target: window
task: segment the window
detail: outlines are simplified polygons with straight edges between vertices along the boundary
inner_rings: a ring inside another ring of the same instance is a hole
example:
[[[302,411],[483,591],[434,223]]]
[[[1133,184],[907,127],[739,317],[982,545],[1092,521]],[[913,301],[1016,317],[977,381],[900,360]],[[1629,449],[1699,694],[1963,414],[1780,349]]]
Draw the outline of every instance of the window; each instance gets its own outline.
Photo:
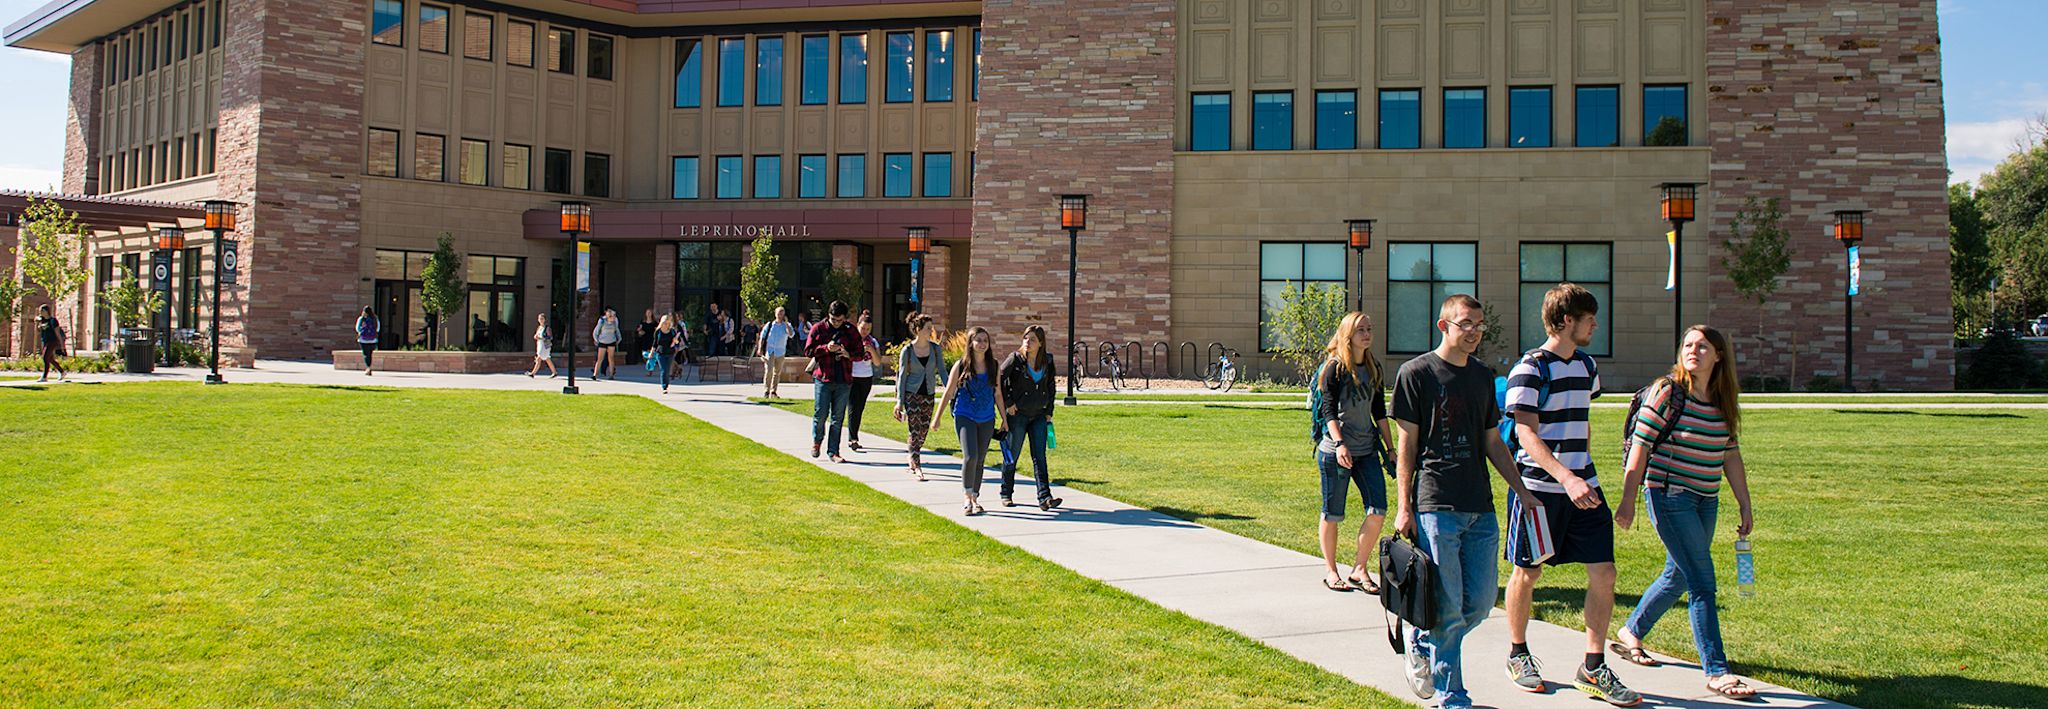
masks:
[[[883,197],[910,197],[912,193],[912,162],[910,154],[884,154],[884,182]]]
[[[399,149],[398,131],[392,130],[371,128],[367,130],[368,138],[368,145],[366,169],[367,174],[377,176],[398,177]]]
[[[949,153],[926,153],[923,157],[923,182],[922,197],[951,197],[953,155]]]
[[[525,321],[522,316],[523,258],[469,255],[467,259],[468,345],[474,351],[517,352],[530,345],[530,341],[523,337]],[[449,328],[451,338],[462,330]]]
[[[721,107],[742,106],[744,97],[745,43],[744,38],[721,38],[719,42],[718,77],[718,92],[717,105]]]
[[[771,199],[780,198],[781,174],[780,156],[755,156],[753,160],[753,197],[757,199]]]
[[[1476,242],[1445,243],[1395,242],[1389,248],[1387,321],[1383,327],[1389,352],[1418,353],[1433,349],[1436,343],[1434,326],[1442,300],[1455,293],[1475,294],[1476,290]]]
[[[429,256],[429,252],[387,250],[379,249],[374,252],[374,304],[381,328],[380,347],[389,348],[412,344],[426,344],[424,337],[427,333],[426,316],[421,295],[424,270]]]
[[[461,184],[482,186],[488,184],[489,160],[489,143],[485,141],[465,139],[461,141],[461,151],[458,169],[458,179]]]
[[[1618,145],[1618,88],[1611,86],[1599,87],[1576,87],[1576,137],[1575,144],[1579,147],[1612,147]]]
[[[464,54],[466,58],[489,61],[493,58],[494,16],[466,10],[464,15],[463,40]]]
[[[186,147],[183,137],[178,137],[169,145],[173,145],[168,154],[168,161],[171,180],[177,180],[188,176],[185,172],[185,163]]]
[[[588,78],[610,81],[613,77],[613,38],[605,35],[589,35],[586,47],[586,75]]]
[[[1254,94],[1252,150],[1291,150],[1293,146],[1292,92],[1259,92]]]
[[[805,105],[821,105],[826,103],[830,78],[829,67],[830,37],[825,35],[806,36],[801,39],[800,92],[800,104]]]
[[[1542,304],[1548,289],[1562,282],[1572,282],[1584,287],[1599,300],[1602,316],[1609,317],[1616,311],[1610,298],[1612,291],[1612,244],[1608,242],[1586,243],[1524,243],[1520,247],[1520,340],[1522,352],[1542,346],[1548,335],[1541,319]],[[1586,350],[1590,355],[1605,356],[1611,354],[1608,323],[1603,319]]]
[[[415,135],[415,163],[413,177],[420,180],[445,181],[444,161],[445,151],[445,137],[421,133]]]
[[[672,158],[672,199],[696,199],[700,197],[700,189],[699,158],[693,157],[678,156]]]
[[[1343,90],[1339,91],[1320,91],[1316,92],[1315,123],[1315,150],[1356,149],[1357,108],[1355,91]]]
[[[553,72],[569,74],[575,74],[575,38],[573,30],[551,27],[547,34],[547,69]]]
[[[737,156],[721,156],[716,159],[716,199],[735,199],[742,197],[742,188],[743,168],[741,158]]]
[[[755,88],[755,106],[778,106],[782,104],[783,66],[783,39],[779,37],[761,37],[756,39]]]
[[[745,243],[736,241],[706,242],[699,241],[677,243],[676,286],[675,308],[687,318],[693,341],[702,343],[704,335],[704,318],[711,303],[718,303],[723,310],[734,310],[739,304],[740,272],[744,261]],[[779,250],[784,244],[776,244]]]
[[[1552,147],[1552,104],[1550,87],[1515,87],[1509,89],[1509,146],[1517,148],[1542,147]]]
[[[913,99],[914,61],[914,35],[909,32],[891,32],[886,34],[885,89],[885,103],[910,103]]]
[[[1465,89],[1446,89],[1443,94],[1443,147],[1455,149],[1468,148],[1484,148],[1486,144],[1486,109],[1485,88],[1469,88]]]
[[[1418,148],[1420,144],[1419,135],[1420,124],[1419,105],[1419,90],[1382,90],[1379,95],[1379,124],[1378,147],[1382,149],[1407,149]]]
[[[583,196],[606,198],[610,196],[611,179],[609,158],[607,154],[585,153]]]
[[[190,26],[189,18],[180,24],[181,16],[173,16],[170,21],[171,31],[175,38],[175,50],[171,55],[176,59],[181,60],[189,56],[188,45],[188,30]]]
[[[571,164],[571,150],[549,148],[544,151],[543,178],[543,190],[547,192],[565,194],[571,193],[570,186]]]
[[[449,9],[445,7],[425,4],[420,4],[419,9],[419,29],[420,33],[419,48],[424,51],[443,54],[448,53]]]
[[[225,6],[222,2],[221,4],[216,5],[212,18],[210,29],[210,47],[217,48],[220,46],[222,31],[223,18],[225,14]]]
[[[865,155],[857,154],[842,154],[837,157],[837,183],[836,196],[843,198],[857,198],[865,196]]]
[[[207,132],[203,155],[203,169],[205,173],[211,173],[215,171],[215,166],[218,128],[210,128]]]
[[[925,37],[925,102],[950,102],[953,98],[954,81],[952,60],[953,50],[953,32],[948,30],[926,32]]]
[[[676,39],[675,48],[674,88],[675,92],[673,106],[677,108],[698,108],[701,104],[702,64],[702,53],[701,42],[696,38]]]
[[[501,186],[514,189],[525,190],[530,189],[530,166],[531,146],[507,144],[503,151],[503,174]]]
[[[202,288],[203,278],[201,271],[201,247],[188,247],[180,254],[181,260],[179,267],[182,276],[179,281],[178,312],[178,328],[197,328],[199,321],[199,294]]]
[[[531,23],[508,19],[508,33],[507,64],[529,68],[534,66],[534,52],[535,26]]]
[[[115,277],[113,257],[109,255],[100,255],[94,259],[94,326],[94,331],[102,341],[113,337],[111,310],[97,305],[106,303],[107,292],[115,287]]]
[[[1689,144],[1687,113],[1687,85],[1674,85],[1644,86],[1644,145],[1657,146],[1683,146]],[[1659,130],[1666,120],[1670,120],[1670,127]]]
[[[973,49],[974,55],[971,86],[972,99],[978,101],[979,78],[981,74],[982,56],[982,33],[980,29],[976,29],[973,34]]]
[[[1268,317],[1283,305],[1282,294],[1289,288],[1303,289],[1311,287],[1344,290],[1346,286],[1346,265],[1345,244],[1341,242],[1291,243],[1260,243],[1260,279],[1259,342],[1261,351],[1270,351],[1286,345],[1269,327]]]
[[[799,198],[822,198],[826,196],[827,173],[827,161],[825,155],[799,155]]]
[[[1226,151],[1230,149],[1231,131],[1230,105],[1231,95],[1227,93],[1198,93],[1191,96],[1191,151]]]
[[[373,0],[372,42],[376,44],[395,46],[403,46],[404,6],[402,0]]]
[[[840,35],[839,104],[865,104],[868,82],[868,69],[867,64],[868,54],[867,43],[868,37],[864,34]]]
[[[200,4],[195,8],[194,19],[192,26],[192,37],[193,49],[195,53],[202,53],[206,50],[207,8],[205,4]]]

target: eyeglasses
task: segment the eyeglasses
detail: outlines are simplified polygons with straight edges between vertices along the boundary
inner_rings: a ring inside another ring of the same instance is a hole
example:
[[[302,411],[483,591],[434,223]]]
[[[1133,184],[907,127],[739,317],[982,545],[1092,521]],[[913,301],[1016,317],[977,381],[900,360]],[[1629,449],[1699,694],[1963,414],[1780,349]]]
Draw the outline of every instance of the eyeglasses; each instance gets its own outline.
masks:
[[[1462,331],[1474,331],[1483,328],[1485,323],[1482,319],[1481,321],[1456,321],[1450,322],[1450,325]]]

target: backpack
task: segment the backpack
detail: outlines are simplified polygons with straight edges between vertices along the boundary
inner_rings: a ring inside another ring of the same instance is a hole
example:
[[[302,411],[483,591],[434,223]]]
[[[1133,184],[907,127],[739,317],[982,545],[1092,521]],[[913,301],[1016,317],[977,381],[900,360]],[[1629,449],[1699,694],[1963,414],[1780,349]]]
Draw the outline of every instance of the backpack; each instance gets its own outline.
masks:
[[[1659,383],[1667,383],[1667,402],[1671,405],[1665,428],[1659,431],[1651,445],[1650,451],[1654,452],[1666,442],[1675,431],[1689,396],[1685,390],[1668,377],[1661,377],[1633,394],[1623,428],[1624,432],[1621,449],[1623,465],[1626,466],[1634,441],[1634,423],[1650,392]]]
[[[1310,416],[1312,429],[1311,440],[1318,446],[1327,435],[1327,424],[1332,415],[1322,407],[1320,397],[1321,382],[1324,371],[1331,368],[1330,361],[1326,359],[1323,364],[1319,365],[1310,378],[1306,398],[1306,403]]]
[[[1515,433],[1516,422],[1513,413],[1508,411],[1506,401],[1509,376],[1502,376],[1497,379],[1496,398],[1502,417],[1498,427],[1498,434],[1510,452],[1519,451],[1518,437]],[[1547,404],[1547,400],[1550,393],[1550,373],[1548,361],[1538,355],[1540,348],[1524,353],[1524,359],[1533,360],[1537,368],[1539,379],[1536,407],[1540,412]],[[1512,368],[1508,374],[1512,375]]]

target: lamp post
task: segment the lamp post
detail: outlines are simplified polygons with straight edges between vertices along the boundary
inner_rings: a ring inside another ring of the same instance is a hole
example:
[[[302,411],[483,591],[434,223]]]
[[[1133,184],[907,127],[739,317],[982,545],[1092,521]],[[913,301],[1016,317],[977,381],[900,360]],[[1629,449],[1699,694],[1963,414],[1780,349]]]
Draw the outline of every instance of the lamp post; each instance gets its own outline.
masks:
[[[164,270],[162,281],[166,284],[162,306],[162,326],[160,330],[163,353],[162,360],[165,366],[171,366],[175,364],[170,353],[171,333],[173,322],[173,313],[172,294],[174,288],[169,287],[170,264],[175,260],[175,255],[185,248],[185,231],[179,227],[161,227],[159,231],[157,242],[158,257],[153,265],[153,270],[159,268]]]
[[[204,228],[213,233],[213,265],[212,304],[210,316],[210,346],[209,373],[205,379],[205,384],[220,384],[225,382],[219,374],[221,284],[224,273],[223,258],[225,232],[236,229],[236,204],[225,200],[209,200],[204,203]]]
[[[1356,254],[1357,286],[1355,293],[1356,311],[1363,312],[1364,269],[1364,252],[1371,248],[1375,219],[1351,219],[1346,221],[1349,244]]]
[[[922,294],[924,278],[924,260],[931,247],[930,227],[920,226],[905,227],[908,241],[908,249],[911,259],[911,281],[910,298],[913,311],[922,312]]]
[[[1673,294],[1674,346],[1681,342],[1685,324],[1682,317],[1682,231],[1684,224],[1694,220],[1697,183],[1667,182],[1659,186],[1662,192],[1661,205],[1662,218],[1672,225],[1670,279]]]
[[[1848,271],[1844,293],[1845,318],[1844,341],[1844,386],[1849,391],[1854,391],[1853,298],[1859,290],[1860,272],[1860,259],[1859,244],[1864,235],[1864,216],[1866,212],[1862,210],[1838,210],[1833,213],[1835,220],[1833,236],[1845,247]]]
[[[560,229],[571,237],[571,252],[575,269],[571,292],[567,342],[567,354],[568,380],[561,392],[565,394],[574,395],[580,391],[576,384],[576,344],[581,295],[586,289],[588,269],[587,258],[581,242],[581,236],[590,231],[590,204],[579,201],[562,201],[560,215]]]
[[[1086,227],[1086,218],[1088,194],[1066,194],[1058,196],[1060,227],[1068,232],[1070,239],[1070,254],[1067,344],[1067,360],[1068,378],[1065,405],[1072,406],[1078,404],[1075,393],[1078,375],[1074,358],[1075,342],[1075,307],[1077,290],[1078,260],[1078,233]]]

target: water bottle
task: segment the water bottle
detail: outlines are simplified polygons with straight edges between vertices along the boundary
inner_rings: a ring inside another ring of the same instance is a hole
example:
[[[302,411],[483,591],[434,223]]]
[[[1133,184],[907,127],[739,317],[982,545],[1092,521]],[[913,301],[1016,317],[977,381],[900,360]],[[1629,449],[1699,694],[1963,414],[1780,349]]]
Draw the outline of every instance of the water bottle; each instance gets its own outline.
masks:
[[[1053,422],[1047,421],[1046,443],[1048,449],[1057,449],[1055,430]]]
[[[1750,543],[1745,536],[1739,538],[1735,543],[1735,558],[1739,596],[1746,598],[1755,596],[1755,565]]]

